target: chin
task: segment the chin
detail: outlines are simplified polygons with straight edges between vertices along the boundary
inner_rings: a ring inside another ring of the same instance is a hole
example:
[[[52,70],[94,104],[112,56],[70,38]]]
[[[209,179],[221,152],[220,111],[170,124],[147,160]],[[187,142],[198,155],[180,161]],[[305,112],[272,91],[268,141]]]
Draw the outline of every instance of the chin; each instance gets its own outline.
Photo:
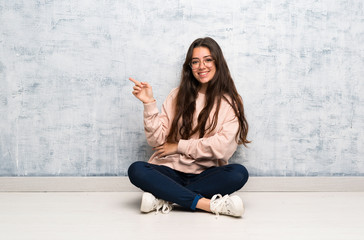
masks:
[[[206,84],[210,82],[212,80],[210,79],[203,79],[201,80],[200,78],[199,82],[202,84]]]

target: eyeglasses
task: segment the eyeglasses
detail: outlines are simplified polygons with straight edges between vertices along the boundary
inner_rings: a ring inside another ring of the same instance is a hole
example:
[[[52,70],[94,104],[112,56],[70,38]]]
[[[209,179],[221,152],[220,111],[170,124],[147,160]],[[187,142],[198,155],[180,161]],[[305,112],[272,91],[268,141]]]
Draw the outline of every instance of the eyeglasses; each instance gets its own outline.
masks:
[[[196,59],[193,60],[189,63],[191,64],[189,64],[192,69],[193,70],[194,70],[198,69],[201,65],[201,64],[200,60]],[[203,59],[203,61],[202,61],[205,67],[209,68],[213,66],[214,62],[214,59],[210,58],[205,58],[207,59]]]

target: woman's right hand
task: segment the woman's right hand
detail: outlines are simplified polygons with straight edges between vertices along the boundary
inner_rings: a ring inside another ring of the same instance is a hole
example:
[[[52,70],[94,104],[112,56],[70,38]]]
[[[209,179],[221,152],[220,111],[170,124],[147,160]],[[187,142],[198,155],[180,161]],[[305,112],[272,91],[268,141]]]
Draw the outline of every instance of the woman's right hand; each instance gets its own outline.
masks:
[[[156,101],[155,100],[153,96],[152,87],[146,82],[140,82],[132,78],[129,78],[130,82],[131,80],[135,85],[133,88],[133,95],[138,98],[138,99],[144,103],[148,103]]]

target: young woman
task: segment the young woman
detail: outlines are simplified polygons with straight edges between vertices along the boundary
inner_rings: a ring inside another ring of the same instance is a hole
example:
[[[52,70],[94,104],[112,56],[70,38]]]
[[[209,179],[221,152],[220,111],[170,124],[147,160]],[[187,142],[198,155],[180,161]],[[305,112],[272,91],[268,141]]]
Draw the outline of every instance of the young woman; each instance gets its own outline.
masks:
[[[198,209],[217,214],[223,214],[238,217],[242,216],[244,212],[243,202],[238,196],[230,194],[242,188],[248,180],[248,173],[245,167],[239,164],[228,164],[229,159],[237,149],[238,144],[247,145],[248,124],[244,115],[244,110],[242,100],[237,91],[220,47],[213,39],[208,37],[195,40],[189,48],[183,66],[180,86],[172,90],[163,104],[161,114],[157,108],[156,102],[153,96],[152,88],[148,83],[129,78],[135,84],[132,94],[144,103],[144,124],[147,142],[155,151],[148,162],[139,161],[132,164],[128,170],[128,175],[131,182],[145,192],[142,197],[141,212],[161,211],[165,213],[171,211],[173,202],[190,210]]]

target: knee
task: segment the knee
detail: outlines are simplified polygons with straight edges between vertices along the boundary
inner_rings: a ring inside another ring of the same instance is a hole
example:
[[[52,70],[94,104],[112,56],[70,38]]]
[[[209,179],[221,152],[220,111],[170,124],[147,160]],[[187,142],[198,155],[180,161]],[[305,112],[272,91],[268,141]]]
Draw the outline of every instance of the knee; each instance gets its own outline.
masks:
[[[146,167],[147,163],[146,162],[138,161],[131,164],[128,169],[128,176],[130,180],[133,184],[136,184],[138,181],[138,179],[143,178],[143,171]]]
[[[231,164],[231,175],[236,183],[238,186],[239,184],[239,188],[241,188],[245,185],[248,180],[249,176],[249,174],[247,170],[243,165],[239,164]]]

